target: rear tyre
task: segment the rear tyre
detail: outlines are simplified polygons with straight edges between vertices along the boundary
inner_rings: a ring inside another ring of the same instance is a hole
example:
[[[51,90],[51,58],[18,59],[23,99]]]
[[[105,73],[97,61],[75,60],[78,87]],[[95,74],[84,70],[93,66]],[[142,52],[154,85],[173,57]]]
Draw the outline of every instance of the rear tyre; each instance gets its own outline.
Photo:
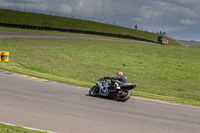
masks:
[[[116,96],[114,96],[114,100],[120,101],[123,102],[127,101],[130,97],[131,95],[130,91],[126,89],[125,89],[118,91],[118,92]]]
[[[89,91],[89,95],[92,96],[96,97],[97,96],[98,96],[99,89],[95,86],[93,86]]]

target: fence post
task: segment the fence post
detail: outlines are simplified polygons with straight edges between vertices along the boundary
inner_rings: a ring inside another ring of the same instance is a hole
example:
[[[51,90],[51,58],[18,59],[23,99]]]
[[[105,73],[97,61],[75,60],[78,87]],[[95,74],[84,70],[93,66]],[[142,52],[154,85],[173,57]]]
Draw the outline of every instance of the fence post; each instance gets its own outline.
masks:
[[[26,12],[26,3],[25,5],[24,12]]]

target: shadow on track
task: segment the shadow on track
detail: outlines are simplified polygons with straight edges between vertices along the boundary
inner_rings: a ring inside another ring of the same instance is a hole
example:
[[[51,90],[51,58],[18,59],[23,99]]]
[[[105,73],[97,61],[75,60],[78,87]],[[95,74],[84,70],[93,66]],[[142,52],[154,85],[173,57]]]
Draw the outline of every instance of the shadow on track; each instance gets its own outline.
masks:
[[[99,96],[94,97],[96,96],[90,96],[89,94],[85,94],[85,96],[91,97],[94,98],[98,98],[106,100],[119,102],[122,103],[120,102],[124,103],[125,102],[115,100],[111,98],[107,97]]]

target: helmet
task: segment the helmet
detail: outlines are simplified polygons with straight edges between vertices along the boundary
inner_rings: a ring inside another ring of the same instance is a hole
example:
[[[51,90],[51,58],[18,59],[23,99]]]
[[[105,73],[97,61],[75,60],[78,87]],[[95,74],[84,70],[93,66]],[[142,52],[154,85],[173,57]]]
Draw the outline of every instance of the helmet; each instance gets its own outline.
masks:
[[[122,76],[124,74],[121,72],[117,72],[116,77]]]

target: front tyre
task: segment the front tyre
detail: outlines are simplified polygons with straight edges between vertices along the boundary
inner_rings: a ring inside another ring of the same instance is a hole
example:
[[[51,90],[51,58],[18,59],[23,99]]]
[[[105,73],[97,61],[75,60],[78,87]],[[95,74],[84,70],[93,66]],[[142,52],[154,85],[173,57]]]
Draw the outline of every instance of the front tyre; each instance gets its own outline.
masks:
[[[98,90],[97,86],[93,86],[89,91],[89,95],[92,96],[96,97],[97,95],[98,97],[99,88]]]
[[[117,95],[114,96],[114,100],[120,101],[123,102],[127,101],[130,97],[131,95],[130,91],[126,89],[125,89],[118,91]]]

